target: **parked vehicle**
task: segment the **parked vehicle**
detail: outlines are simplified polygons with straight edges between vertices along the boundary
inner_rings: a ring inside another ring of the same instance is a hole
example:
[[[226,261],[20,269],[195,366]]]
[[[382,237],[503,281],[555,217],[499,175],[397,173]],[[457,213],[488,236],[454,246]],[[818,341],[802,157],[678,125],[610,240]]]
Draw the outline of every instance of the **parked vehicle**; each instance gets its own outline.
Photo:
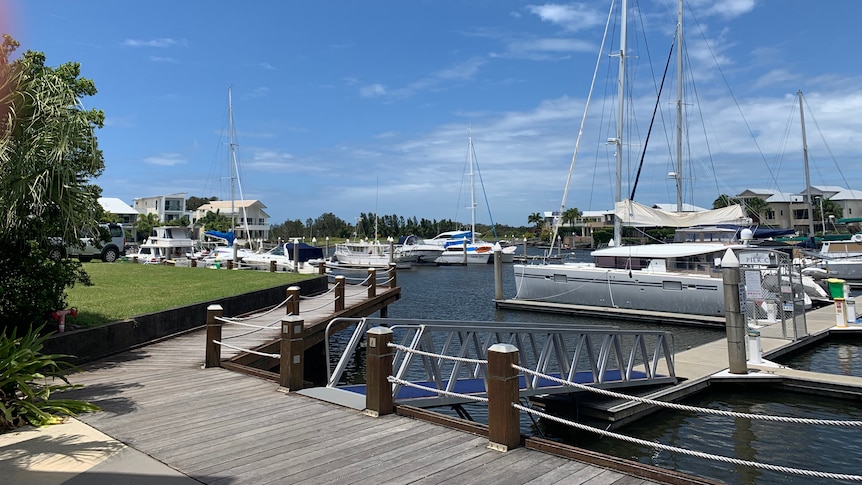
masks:
[[[99,234],[91,234],[85,230],[81,230],[81,246],[74,246],[64,245],[59,238],[52,238],[53,245],[49,252],[49,257],[56,259],[67,257],[76,257],[83,262],[88,262],[95,258],[99,258],[104,262],[115,262],[121,254],[125,254],[125,234],[122,227],[117,224],[99,224]]]

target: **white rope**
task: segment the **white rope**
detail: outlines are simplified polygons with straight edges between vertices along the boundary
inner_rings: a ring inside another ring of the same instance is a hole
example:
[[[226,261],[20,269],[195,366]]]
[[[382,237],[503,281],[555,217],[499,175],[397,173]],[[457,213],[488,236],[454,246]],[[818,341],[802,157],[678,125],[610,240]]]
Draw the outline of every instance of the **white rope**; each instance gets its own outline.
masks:
[[[582,430],[651,448],[722,462],[779,472],[813,477],[842,480],[862,481],[862,476],[856,475],[831,473],[794,468],[762,463],[700,452],[640,439],[592,427],[541,412],[536,410],[513,402],[512,406],[521,411]]]
[[[217,340],[213,340],[212,342],[222,346],[227,347],[236,351],[245,352],[261,356],[275,358],[280,360],[280,354],[271,354],[255,351],[234,346]]]
[[[305,300],[315,299],[326,295],[335,291],[335,286],[334,286],[330,288],[325,292],[317,295],[311,296],[300,296],[300,299],[307,299]]]
[[[463,394],[424,386],[390,376],[386,377],[389,382],[423,390],[445,396],[458,398],[473,401],[487,403],[488,401],[487,397]]]
[[[410,348],[409,347],[389,342],[388,346],[404,352],[430,357],[460,362],[475,364],[483,364],[487,365],[487,359],[475,359],[450,356],[428,352]]]
[[[367,291],[368,286],[360,286],[358,290],[359,291],[354,291],[348,292],[346,288],[345,289],[345,296],[355,296],[366,293]]]
[[[258,329],[258,330],[263,329],[270,328],[275,323],[277,323],[281,320],[278,320],[265,326],[258,325],[237,321],[223,320],[219,317],[216,317],[216,319],[232,325],[247,327]]]
[[[229,323],[243,321],[258,318],[262,316],[265,316],[284,306],[292,298],[289,297],[271,309],[261,313],[257,313],[251,316],[245,317],[216,317],[216,319]]]
[[[862,426],[862,421],[820,420],[821,419],[798,418],[782,416],[774,416],[758,414],[742,413],[697,407],[633,396],[591,386],[581,384],[547,375],[513,364],[512,368],[527,374],[550,380],[557,383],[600,394],[605,396],[659,406],[677,410],[694,412],[764,421],[835,426],[857,427]]]
[[[336,299],[334,296],[332,299],[326,300],[320,305],[316,307],[307,308],[303,308],[302,311],[307,312],[308,312],[320,309],[325,307],[333,303]]]

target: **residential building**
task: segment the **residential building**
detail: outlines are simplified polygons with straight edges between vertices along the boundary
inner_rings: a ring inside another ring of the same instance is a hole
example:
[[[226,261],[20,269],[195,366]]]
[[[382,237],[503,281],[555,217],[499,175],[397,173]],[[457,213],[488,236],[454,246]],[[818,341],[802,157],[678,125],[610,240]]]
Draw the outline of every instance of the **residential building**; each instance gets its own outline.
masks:
[[[140,198],[134,198],[134,207],[140,214],[156,214],[161,222],[167,222],[181,218],[187,215],[186,206],[186,193],[179,193],[175,194]]]
[[[110,213],[118,217],[120,224],[126,227],[133,227],[135,224],[140,213],[130,206],[118,198],[109,198],[104,197],[98,198],[98,202],[106,212]]]
[[[192,224],[206,216],[207,212],[216,212],[225,217],[235,219],[235,233],[239,239],[248,240],[267,240],[269,236],[270,223],[269,216],[265,211],[266,206],[258,200],[248,200],[222,201],[216,200],[203,205],[193,212],[191,218]]]

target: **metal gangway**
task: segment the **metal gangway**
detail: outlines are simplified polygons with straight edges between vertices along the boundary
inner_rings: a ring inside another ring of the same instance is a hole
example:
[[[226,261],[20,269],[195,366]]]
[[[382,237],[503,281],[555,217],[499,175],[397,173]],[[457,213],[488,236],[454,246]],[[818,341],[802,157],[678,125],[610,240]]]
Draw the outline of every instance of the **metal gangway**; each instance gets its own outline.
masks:
[[[365,395],[365,387],[362,381],[365,373],[354,371],[364,366],[362,355],[366,332],[374,326],[386,326],[393,330],[393,402],[420,407],[455,405],[471,401],[466,396],[486,395],[487,386],[487,348],[498,343],[512,344],[519,349],[520,365],[539,374],[603,388],[615,388],[669,384],[675,384],[673,337],[668,331],[624,330],[611,326],[541,323],[420,320],[382,318],[338,319],[331,321],[326,333],[327,388]],[[520,397],[575,392],[571,387],[543,377],[520,374]],[[332,354],[337,347],[342,355],[333,367]],[[340,339],[329,330],[343,328]],[[347,339],[343,338],[352,325],[354,330]],[[315,392],[321,398],[325,392]]]

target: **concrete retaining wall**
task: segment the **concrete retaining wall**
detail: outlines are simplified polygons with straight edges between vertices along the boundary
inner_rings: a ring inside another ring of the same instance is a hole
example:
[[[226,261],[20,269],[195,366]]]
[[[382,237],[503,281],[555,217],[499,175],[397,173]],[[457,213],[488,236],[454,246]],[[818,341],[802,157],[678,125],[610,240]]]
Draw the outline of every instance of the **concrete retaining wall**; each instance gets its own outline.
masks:
[[[328,288],[326,276],[322,276],[295,283],[249,293],[186,306],[155,313],[136,316],[128,320],[110,323],[96,328],[69,331],[54,335],[45,342],[43,353],[50,354],[66,354],[75,357],[67,361],[77,364],[81,364],[148,344],[161,339],[203,327],[206,321],[206,308],[213,304],[219,304],[223,307],[225,316],[236,316],[280,303],[286,298],[286,289],[291,286],[300,286],[302,296],[325,292]]]

